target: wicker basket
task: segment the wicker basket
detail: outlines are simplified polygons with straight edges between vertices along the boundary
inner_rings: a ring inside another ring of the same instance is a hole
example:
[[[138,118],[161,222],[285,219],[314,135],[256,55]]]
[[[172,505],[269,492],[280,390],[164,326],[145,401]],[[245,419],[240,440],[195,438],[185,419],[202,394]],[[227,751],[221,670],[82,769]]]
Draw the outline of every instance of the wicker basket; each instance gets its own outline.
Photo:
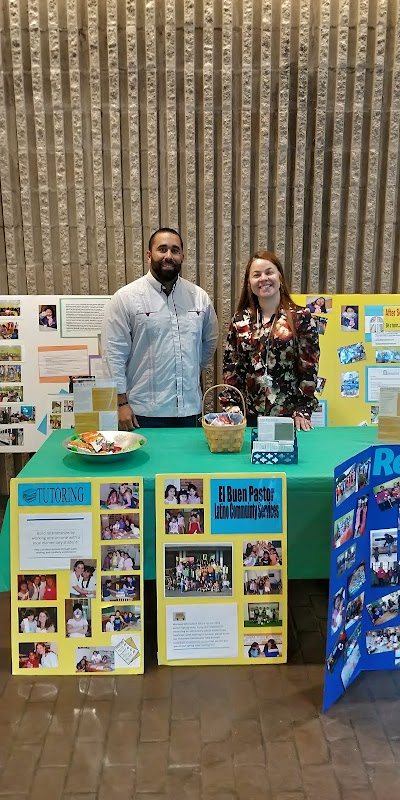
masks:
[[[208,444],[209,448],[212,453],[231,453],[240,452],[243,445],[244,437],[246,426],[246,411],[244,398],[240,390],[235,387],[223,384],[219,384],[211,387],[204,393],[202,409],[202,425]],[[242,402],[244,419],[243,422],[236,425],[227,425],[215,426],[207,424],[204,419],[205,413],[205,399],[208,393],[217,388],[225,388],[230,390],[235,390],[240,396]]]

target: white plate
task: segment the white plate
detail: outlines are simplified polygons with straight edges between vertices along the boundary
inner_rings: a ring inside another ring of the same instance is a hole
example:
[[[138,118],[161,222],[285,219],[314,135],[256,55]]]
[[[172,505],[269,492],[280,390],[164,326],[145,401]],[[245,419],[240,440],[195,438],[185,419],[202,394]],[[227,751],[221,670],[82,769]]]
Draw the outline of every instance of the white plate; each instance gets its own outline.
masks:
[[[114,443],[123,449],[115,453],[99,453],[91,452],[79,449],[72,449],[74,439],[76,435],[69,437],[63,441],[62,445],[69,453],[89,458],[96,458],[101,461],[110,460],[114,460],[140,449],[147,443],[147,439],[142,435],[134,432],[114,431],[100,431],[106,440]]]

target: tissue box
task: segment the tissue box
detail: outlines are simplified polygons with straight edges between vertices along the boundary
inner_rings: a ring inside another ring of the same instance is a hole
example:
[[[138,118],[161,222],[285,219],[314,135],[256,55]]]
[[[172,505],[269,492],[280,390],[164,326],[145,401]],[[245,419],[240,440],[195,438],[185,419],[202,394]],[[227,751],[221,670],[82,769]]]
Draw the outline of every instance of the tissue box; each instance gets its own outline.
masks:
[[[296,432],[294,430],[293,450],[287,452],[277,451],[257,451],[253,452],[253,442],[257,442],[259,441],[257,429],[252,429],[251,438],[252,449],[251,456],[251,464],[271,465],[274,466],[278,464],[293,464],[298,463],[298,449]]]

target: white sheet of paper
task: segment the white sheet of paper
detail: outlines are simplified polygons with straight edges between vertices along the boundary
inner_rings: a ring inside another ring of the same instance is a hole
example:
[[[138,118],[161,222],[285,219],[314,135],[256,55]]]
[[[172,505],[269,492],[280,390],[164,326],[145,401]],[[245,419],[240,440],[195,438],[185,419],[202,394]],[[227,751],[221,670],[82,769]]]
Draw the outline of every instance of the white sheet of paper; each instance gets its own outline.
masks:
[[[92,390],[95,385],[94,381],[89,381],[85,382],[80,382],[74,383],[73,391],[74,401],[74,413],[84,413],[91,412],[93,407],[92,404]]]
[[[168,660],[210,659],[233,658],[238,657],[238,632],[237,603],[228,603],[204,604],[200,603],[195,605],[167,605],[166,610],[166,647]]]
[[[385,387],[380,388],[379,403],[379,414],[384,416],[395,417],[397,416],[397,401],[399,392],[399,388]]]
[[[63,570],[70,568],[70,560],[74,558],[92,558],[92,513],[37,514],[19,514],[19,536],[20,570],[28,572]]]
[[[392,346],[396,346],[400,345],[400,331],[385,331],[377,333],[371,333],[372,344],[376,346],[382,346],[387,347]]]
[[[111,298],[103,296],[102,297],[84,298],[61,298],[60,305],[62,338],[81,338],[96,337],[101,331],[105,310]],[[68,373],[71,374],[80,374],[78,373]]]
[[[400,367],[372,367],[367,370],[368,381],[367,388],[367,402],[379,402],[380,398],[380,389],[384,387],[389,388],[400,388]]]
[[[315,411],[311,414],[311,422],[314,427],[326,427],[326,403],[320,403]]]
[[[38,352],[39,372],[40,378],[55,377],[62,377],[72,375],[83,375],[87,374],[89,369],[88,350],[86,348],[77,350],[69,349],[41,351]]]

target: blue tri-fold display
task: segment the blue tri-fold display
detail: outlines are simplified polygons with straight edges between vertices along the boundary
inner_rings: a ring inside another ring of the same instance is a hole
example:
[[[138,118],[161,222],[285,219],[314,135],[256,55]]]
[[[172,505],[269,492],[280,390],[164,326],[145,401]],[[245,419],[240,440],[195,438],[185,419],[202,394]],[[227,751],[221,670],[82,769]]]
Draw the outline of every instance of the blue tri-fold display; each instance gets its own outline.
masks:
[[[363,670],[386,670],[400,668],[400,592],[399,531],[400,477],[400,445],[372,446],[335,468],[333,528],[324,695],[324,712],[328,709]]]

